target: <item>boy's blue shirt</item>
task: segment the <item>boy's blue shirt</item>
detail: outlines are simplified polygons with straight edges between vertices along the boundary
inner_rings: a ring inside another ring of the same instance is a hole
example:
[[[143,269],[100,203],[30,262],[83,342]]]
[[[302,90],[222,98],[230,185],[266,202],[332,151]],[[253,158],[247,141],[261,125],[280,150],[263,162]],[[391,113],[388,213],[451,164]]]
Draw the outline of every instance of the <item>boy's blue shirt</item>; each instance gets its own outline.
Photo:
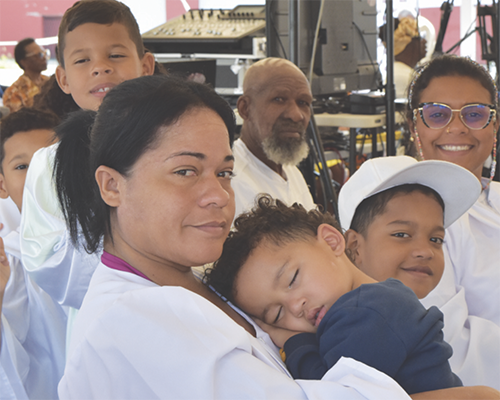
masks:
[[[451,346],[443,341],[443,314],[435,307],[426,310],[411,289],[395,279],[389,279],[384,282],[362,285],[358,288],[342,296],[328,311],[318,327],[317,334],[303,333],[294,336],[285,343],[286,363],[295,379],[319,379],[342,357],[351,357],[393,377],[409,394],[458,386],[462,386],[460,379],[452,373],[448,360],[452,354]]]

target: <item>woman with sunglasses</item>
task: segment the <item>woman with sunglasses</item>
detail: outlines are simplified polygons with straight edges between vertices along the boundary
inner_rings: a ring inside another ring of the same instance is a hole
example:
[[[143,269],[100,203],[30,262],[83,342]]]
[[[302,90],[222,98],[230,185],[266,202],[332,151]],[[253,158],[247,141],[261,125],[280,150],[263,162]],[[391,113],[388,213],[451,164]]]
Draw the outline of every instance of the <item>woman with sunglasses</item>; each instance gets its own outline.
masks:
[[[444,339],[452,345],[454,353],[450,361],[453,371],[460,376],[465,385],[484,384],[500,389],[500,183],[492,181],[495,171],[497,154],[498,108],[498,94],[496,86],[490,75],[482,66],[467,58],[445,55],[434,59],[417,71],[409,88],[408,111],[407,115],[418,158],[449,161],[468,169],[480,180],[483,190],[478,200],[461,219],[447,229],[445,244],[445,272],[439,285],[422,301],[426,306],[437,305],[445,315]],[[490,170],[487,177],[483,177],[483,165],[490,160]]]

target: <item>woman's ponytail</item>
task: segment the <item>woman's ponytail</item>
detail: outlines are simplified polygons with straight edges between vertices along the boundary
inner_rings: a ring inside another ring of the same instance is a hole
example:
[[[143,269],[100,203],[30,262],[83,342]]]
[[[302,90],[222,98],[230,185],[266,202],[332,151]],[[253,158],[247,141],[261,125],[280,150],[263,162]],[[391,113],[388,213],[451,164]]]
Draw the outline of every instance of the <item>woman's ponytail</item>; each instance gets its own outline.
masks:
[[[54,176],[59,202],[70,233],[73,244],[78,245],[80,233],[85,237],[84,246],[89,253],[94,251],[99,247],[100,237],[96,238],[94,232],[94,224],[95,207],[101,200],[97,184],[90,166],[90,136],[96,115],[95,111],[81,110],[70,114],[56,129],[56,133],[60,140],[56,154],[54,168]]]

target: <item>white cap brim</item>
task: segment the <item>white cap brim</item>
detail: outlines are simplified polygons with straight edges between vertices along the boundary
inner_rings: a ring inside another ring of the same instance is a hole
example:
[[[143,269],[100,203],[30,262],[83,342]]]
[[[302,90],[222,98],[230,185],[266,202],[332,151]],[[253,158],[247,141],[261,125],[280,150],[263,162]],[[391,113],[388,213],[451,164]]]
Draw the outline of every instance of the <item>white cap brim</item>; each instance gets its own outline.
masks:
[[[345,230],[349,229],[356,209],[363,200],[373,195],[394,187],[406,184],[419,184],[429,187],[437,192],[441,197],[445,205],[443,226],[446,228],[454,222],[475,203],[481,192],[481,186],[479,180],[469,171],[455,164],[444,161],[430,160],[418,162],[414,158],[405,156],[375,158],[365,162],[342,187],[340,191],[338,204],[341,227]]]

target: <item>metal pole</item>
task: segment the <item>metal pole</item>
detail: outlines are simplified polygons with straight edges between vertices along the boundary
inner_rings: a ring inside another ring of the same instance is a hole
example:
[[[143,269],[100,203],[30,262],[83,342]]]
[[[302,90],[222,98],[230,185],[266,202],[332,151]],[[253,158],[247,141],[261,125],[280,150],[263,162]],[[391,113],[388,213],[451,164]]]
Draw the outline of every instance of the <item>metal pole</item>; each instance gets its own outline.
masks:
[[[298,66],[298,45],[297,41],[298,35],[298,1],[296,0],[289,0],[289,60]]]
[[[311,116],[309,124],[310,141],[314,147],[319,163],[320,175],[320,179],[323,187],[323,191],[326,198],[325,211],[331,206],[334,216],[339,220],[337,204],[337,196],[331,180],[319,131],[315,121],[313,108],[311,105]],[[298,0],[289,0],[289,60],[295,64],[298,65],[298,8]]]
[[[495,28],[494,37],[494,42],[496,46],[496,51],[495,58],[497,73],[496,79],[497,87],[500,82],[500,1],[496,1],[493,5],[494,9],[494,30]]]
[[[267,57],[275,56],[277,55],[270,52],[274,45],[273,38],[273,33],[272,29],[273,23],[271,15],[272,9],[271,5],[271,1],[266,0],[265,6],[266,8],[265,18],[266,20],[266,30],[265,28],[266,36],[266,53]]]
[[[387,155],[392,156],[396,154],[395,149],[395,96],[394,73],[394,29],[393,6],[393,0],[387,0],[386,7],[386,40],[387,46],[386,45],[387,63],[387,81],[385,90],[386,104],[386,125]]]
[[[336,220],[340,222],[337,203],[338,201],[337,196],[333,186],[326,160],[321,139],[317,125],[314,116],[313,109],[311,106],[311,117],[309,125],[310,139],[316,151],[317,158],[319,163],[318,167],[320,171],[320,179],[323,187],[323,191],[326,198],[325,211],[329,209],[330,205]]]

